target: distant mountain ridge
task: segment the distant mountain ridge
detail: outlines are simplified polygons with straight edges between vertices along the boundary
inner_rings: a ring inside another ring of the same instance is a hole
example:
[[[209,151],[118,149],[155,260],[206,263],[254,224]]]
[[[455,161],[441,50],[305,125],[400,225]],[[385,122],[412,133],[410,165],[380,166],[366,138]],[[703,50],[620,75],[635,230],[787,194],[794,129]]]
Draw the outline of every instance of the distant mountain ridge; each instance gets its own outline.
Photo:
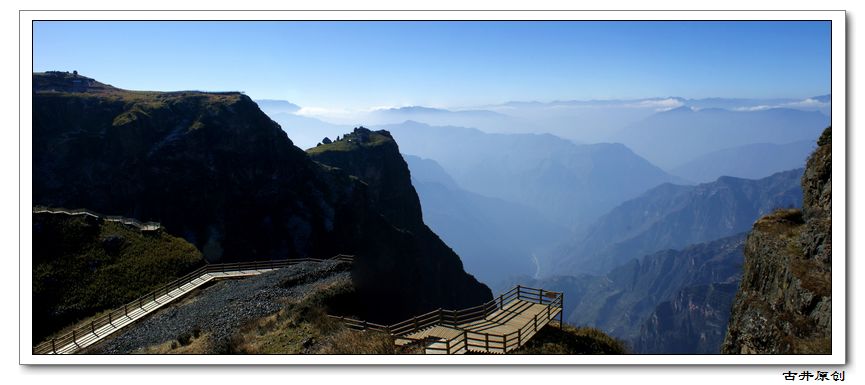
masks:
[[[745,98],[714,98],[692,99],[673,96],[636,99],[561,100],[549,101],[512,101],[504,103],[468,106],[432,107],[419,105],[351,111],[327,112],[306,111],[303,116],[315,119],[322,123],[346,126],[343,131],[359,123],[372,126],[395,124],[408,120],[421,122],[434,126],[451,126],[474,127],[488,133],[547,133],[579,143],[622,142],[621,136],[616,134],[632,125],[637,125],[655,115],[679,107],[686,107],[697,110],[712,109],[721,109],[733,112],[755,112],[773,109],[790,109],[804,112],[815,111],[828,116],[831,112],[831,95],[822,95],[802,99],[790,98],[751,99]],[[280,112],[298,112],[273,110],[263,103],[261,108],[269,115]],[[766,127],[784,123],[780,120],[768,119]],[[308,148],[316,144],[305,139],[298,141]],[[321,137],[338,135],[323,129]],[[780,138],[776,143],[784,143],[797,140]],[[724,123],[724,117],[719,120],[709,119],[713,124]],[[698,155],[689,155],[682,158],[681,163]],[[766,140],[749,141],[738,144],[766,142]],[[678,165],[658,164],[670,169]],[[716,150],[737,145],[733,144],[714,148]],[[303,132],[294,131],[292,138]],[[695,152],[703,154],[710,151]]]
[[[804,140],[815,141],[823,127],[829,125],[829,118],[818,111],[805,111],[786,108],[776,108],[752,111],[736,111],[714,108],[695,110],[686,106],[655,114],[627,127],[616,134],[612,140],[623,143],[640,155],[662,168],[669,170],[701,155],[728,148],[756,143],[771,143],[780,144]]]
[[[263,112],[269,115],[276,113],[295,113],[299,111],[301,107],[293,103],[283,100],[279,100],[262,99],[258,100],[255,100],[255,102]]]
[[[750,144],[721,150],[703,155],[669,171],[673,174],[698,183],[710,182],[722,176],[729,176],[750,179],[757,179],[769,176],[777,172],[801,167],[815,146],[812,140],[805,140],[785,144],[763,143]]]
[[[779,207],[797,207],[801,205],[802,193],[798,181],[802,173],[802,169],[777,173],[769,177],[757,180],[723,177],[714,182],[691,186],[665,184],[652,189],[634,199],[624,202],[589,226],[584,235],[558,249],[557,254],[543,263],[542,274],[602,274],[632,258],[669,248],[680,248],[691,244],[709,241],[747,230],[756,218]]]
[[[327,137],[332,140],[343,133],[351,129],[351,125],[342,125],[329,123],[313,117],[301,114],[301,107],[293,103],[283,100],[269,100],[265,99],[255,101],[259,108],[273,120],[280,125],[282,129],[286,132],[296,146],[303,149],[308,149],[313,147]]]
[[[536,209],[549,220],[569,229],[587,223],[624,201],[637,196],[645,190],[665,182],[680,182],[678,178],[671,176],[635,154],[621,144],[606,144],[581,145],[547,134],[488,134],[476,129],[461,127],[434,127],[416,122],[407,122],[397,125],[380,126],[391,132],[398,141],[404,153],[436,160],[462,188],[475,193],[525,205]]]

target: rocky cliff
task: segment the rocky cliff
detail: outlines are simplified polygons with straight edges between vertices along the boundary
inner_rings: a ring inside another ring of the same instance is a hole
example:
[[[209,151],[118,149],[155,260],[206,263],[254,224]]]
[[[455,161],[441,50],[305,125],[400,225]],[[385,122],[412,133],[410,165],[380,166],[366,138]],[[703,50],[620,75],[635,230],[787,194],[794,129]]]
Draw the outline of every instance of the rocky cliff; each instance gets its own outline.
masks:
[[[745,260],[743,278],[733,306],[729,326],[722,348],[724,354],[831,354],[831,165],[831,127],[825,130],[818,141],[818,147],[810,157],[801,181],[803,192],[803,209],[780,210],[759,219],[748,236],[745,247]]]
[[[435,308],[475,305],[491,298],[490,290],[465,273],[457,256],[422,224],[420,209],[414,194],[404,162],[400,157],[365,158],[372,153],[361,148],[351,148],[364,171],[339,169],[317,163],[294,145],[282,129],[264,114],[250,98],[240,93],[168,92],[125,91],[82,76],[56,73],[33,73],[33,204],[55,207],[86,208],[107,214],[160,222],[168,233],[182,237],[200,249],[209,262],[331,256],[338,253],[356,254],[356,270],[353,274],[359,298],[354,314],[373,321],[388,322]],[[389,196],[391,187],[402,188]]]

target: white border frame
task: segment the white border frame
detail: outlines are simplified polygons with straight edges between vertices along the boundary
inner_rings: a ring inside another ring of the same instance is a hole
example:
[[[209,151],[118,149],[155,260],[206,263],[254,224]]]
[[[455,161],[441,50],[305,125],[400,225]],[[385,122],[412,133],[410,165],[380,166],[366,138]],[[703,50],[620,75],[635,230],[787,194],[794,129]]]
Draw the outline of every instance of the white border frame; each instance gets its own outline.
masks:
[[[403,364],[444,365],[500,364],[509,365],[541,364],[576,365],[835,365],[846,364],[846,353],[853,341],[847,341],[846,240],[846,143],[846,16],[844,11],[19,11],[19,58],[20,202],[19,269],[19,363],[24,364],[257,364],[281,365],[288,364],[319,365],[348,364],[383,365]],[[254,355],[250,356],[218,355],[177,356],[173,355],[82,355],[60,356],[32,355],[32,310],[32,259],[32,20],[277,20],[293,20],[514,20],[824,20],[832,22],[831,67],[833,146],[833,207],[832,228],[833,260],[832,355],[498,355],[494,356],[372,355]]]

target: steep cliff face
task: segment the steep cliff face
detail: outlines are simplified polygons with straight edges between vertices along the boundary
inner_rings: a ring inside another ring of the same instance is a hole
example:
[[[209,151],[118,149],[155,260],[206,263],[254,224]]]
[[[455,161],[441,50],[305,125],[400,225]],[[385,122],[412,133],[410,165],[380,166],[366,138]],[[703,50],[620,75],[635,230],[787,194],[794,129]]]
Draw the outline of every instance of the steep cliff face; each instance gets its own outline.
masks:
[[[370,206],[386,217],[388,221],[398,227],[413,230],[425,228],[421,215],[421,205],[416,192],[411,183],[411,177],[408,166],[399,152],[399,148],[388,131],[374,131],[361,127],[345,135],[338,141],[309,149],[308,153],[312,159],[326,165],[339,168],[360,179],[366,183]]]
[[[331,256],[337,253],[356,254],[355,282],[360,299],[353,314],[383,323],[439,307],[457,307],[477,304],[491,298],[490,290],[464,272],[457,256],[430,232],[414,231],[424,227],[419,206],[403,187],[392,201],[388,188],[412,185],[401,157],[365,158],[370,153],[355,147],[357,167],[364,167],[364,172],[346,171],[319,164],[294,145],[281,128],[264,114],[250,98],[240,93],[162,92],[123,91],[83,77],[59,73],[34,74],[33,113],[34,178],[33,193],[34,204],[56,207],[86,208],[107,214],[160,222],[167,232],[184,238],[201,250],[209,262]]]
[[[743,278],[733,305],[729,327],[722,348],[724,354],[831,354],[831,127],[825,130],[818,142],[818,147],[809,159],[802,179],[803,197],[803,210],[780,210],[759,219],[754,226],[745,244],[745,261]]]
[[[331,227],[339,201],[349,199],[354,186],[323,175],[270,119],[246,96],[238,93],[214,94],[195,92],[133,92],[104,87],[75,92],[35,91],[33,95],[34,203],[52,207],[86,208],[102,213],[160,222],[170,233],[181,236],[200,248],[209,262],[303,256],[317,252],[311,235]],[[35,83],[63,84],[56,76],[34,74]],[[56,78],[49,82],[42,77]]]
[[[383,299],[404,297],[406,302],[432,295],[444,299],[450,306],[463,307],[493,298],[491,291],[473,277],[465,273],[458,255],[423,223],[419,199],[411,182],[409,170],[399,151],[397,144],[387,131],[372,131],[361,127],[332,143],[309,149],[310,157],[316,161],[358,178],[367,190],[365,206],[377,213],[364,224],[369,232],[385,223],[394,227],[398,231],[380,235],[360,246],[364,249],[370,249],[367,258],[368,265],[358,267],[355,278],[357,284],[368,289],[370,293]],[[435,303],[427,302],[425,308],[435,307]],[[400,290],[393,290],[394,283],[400,286]],[[460,279],[448,279],[443,277],[457,277]],[[408,256],[399,253],[410,251]]]

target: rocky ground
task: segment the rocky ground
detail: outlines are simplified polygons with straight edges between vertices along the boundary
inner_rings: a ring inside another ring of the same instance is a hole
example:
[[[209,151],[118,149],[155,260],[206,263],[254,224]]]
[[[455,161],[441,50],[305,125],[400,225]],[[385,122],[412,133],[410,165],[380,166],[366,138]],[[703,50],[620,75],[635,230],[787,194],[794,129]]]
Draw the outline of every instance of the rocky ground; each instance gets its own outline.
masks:
[[[109,354],[154,353],[153,348],[162,345],[186,345],[190,339],[206,334],[208,342],[205,353],[226,353],[233,335],[246,324],[263,317],[277,313],[291,303],[297,303],[325,288],[346,284],[350,285],[350,263],[328,261],[319,263],[306,262],[257,276],[234,280],[219,281],[190,295],[87,349],[84,354]]]

